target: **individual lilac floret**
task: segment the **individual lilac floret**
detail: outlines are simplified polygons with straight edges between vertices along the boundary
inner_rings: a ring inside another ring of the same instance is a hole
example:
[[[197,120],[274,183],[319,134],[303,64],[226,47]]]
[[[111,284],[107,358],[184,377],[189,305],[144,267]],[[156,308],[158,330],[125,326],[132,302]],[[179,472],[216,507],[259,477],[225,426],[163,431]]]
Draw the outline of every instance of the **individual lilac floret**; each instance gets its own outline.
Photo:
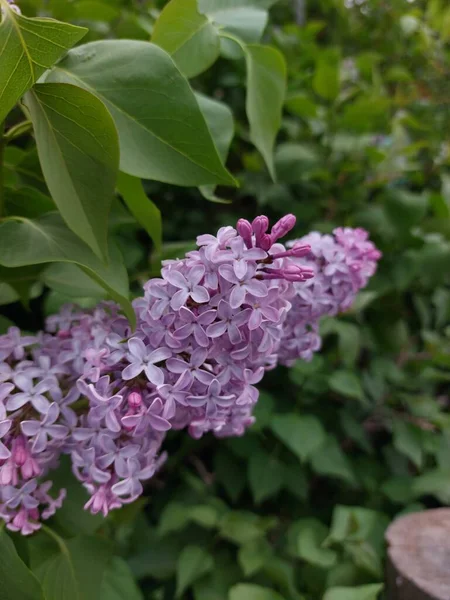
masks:
[[[314,277],[301,285],[295,284],[295,297],[291,300],[292,306],[284,325],[283,339],[279,354],[279,363],[289,366],[298,358],[310,360],[315,352],[319,350],[321,346],[318,323],[320,318],[326,315],[333,316],[348,309],[352,305],[359,290],[366,286],[371,276],[375,273],[381,254],[368,238],[368,233],[362,229],[340,228],[333,231],[333,235],[323,235],[314,231],[300,240],[287,243],[292,249],[310,246],[311,250],[308,254],[291,258],[292,262],[301,268],[308,267],[314,271]]]

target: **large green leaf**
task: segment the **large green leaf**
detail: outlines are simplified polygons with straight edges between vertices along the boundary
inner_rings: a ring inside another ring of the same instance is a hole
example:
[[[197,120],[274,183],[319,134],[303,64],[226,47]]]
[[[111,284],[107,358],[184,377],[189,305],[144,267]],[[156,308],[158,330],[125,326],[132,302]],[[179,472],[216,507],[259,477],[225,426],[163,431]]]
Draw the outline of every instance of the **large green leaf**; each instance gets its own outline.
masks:
[[[68,226],[102,258],[107,259],[107,239],[108,217],[114,193],[119,164],[119,147],[118,136],[112,118],[101,101],[89,92],[73,85],[59,84],[38,84],[25,96],[25,103],[31,113],[40,161],[47,184],[53,198]]]
[[[128,277],[120,254],[115,245],[110,245],[110,261],[107,266],[94,255],[92,251],[67,228],[58,214],[49,214],[37,220],[21,219],[9,219],[0,224],[0,264],[7,267],[19,267],[54,262],[64,262],[77,264],[91,277],[105,289],[112,298],[120,304],[132,324],[135,322],[135,313],[128,299]]]
[[[160,210],[157,207],[147,196],[145,192],[141,181],[137,178],[131,176],[120,172],[118,180],[118,189],[130,211],[136,219],[145,229],[153,241],[157,252],[160,253],[162,246],[162,222]]]
[[[185,590],[193,584],[198,579],[213,569],[214,563],[213,559],[206,549],[199,546],[187,546],[180,555],[177,565],[177,587],[176,596],[181,597]]]
[[[96,94],[108,107],[118,128],[121,150],[121,170],[137,177],[156,180],[179,185],[192,186],[212,183],[234,185],[235,181],[223,166],[211,135],[188,81],[183,77],[168,54],[156,45],[144,42],[123,40],[110,40],[84,45],[72,51],[48,76],[47,81],[63,81],[81,86]]]
[[[80,536],[66,541],[47,528],[44,530],[55,539],[60,551],[46,560],[35,569],[35,573],[42,585],[46,600],[98,600],[103,578],[111,553],[110,544],[104,539],[91,536]]]
[[[180,70],[187,77],[194,77],[210,67],[218,57],[220,49],[220,40],[217,29],[208,17],[199,13],[197,6],[197,0],[172,0],[165,7],[155,24],[152,41],[170,54]]]
[[[272,422],[272,428],[276,436],[293,452],[303,461],[307,458],[325,442],[326,435],[322,425],[316,417],[309,415],[301,416],[293,414],[275,416]]]
[[[16,13],[5,0],[0,0],[1,7],[4,12],[3,19],[0,25],[0,124],[6,116],[20,98],[39,78],[50,67],[59,59],[87,33],[87,29],[59,22],[52,19],[34,18],[28,18]]]
[[[210,98],[200,93],[196,93],[196,97],[201,110],[210,130],[215,144],[224,165],[228,155],[230,146],[234,136],[234,121],[232,112],[226,104]],[[219,198],[215,195],[215,185],[205,185],[200,187],[200,191],[205,198],[214,202],[227,203],[230,201]]]
[[[143,600],[143,595],[134,579],[131,571],[126,562],[118,556],[114,556],[108,566],[104,574],[100,593],[99,600]]]
[[[276,137],[281,125],[282,109],[284,103],[286,90],[286,64],[283,55],[276,49],[268,46],[256,45],[247,45],[245,49],[247,68],[247,95],[246,108],[250,126],[250,132],[252,141],[261,153],[265,161],[272,178],[276,179],[273,156],[273,151]]]
[[[80,268],[77,265],[69,263],[51,263],[43,272],[40,278],[43,283],[56,292],[74,298],[90,298],[103,299],[106,295],[106,291]]]
[[[44,600],[44,594],[39,582],[31,571],[25,565],[17,553],[14,543],[3,528],[0,532],[0,579],[1,585],[0,596],[2,600]]]

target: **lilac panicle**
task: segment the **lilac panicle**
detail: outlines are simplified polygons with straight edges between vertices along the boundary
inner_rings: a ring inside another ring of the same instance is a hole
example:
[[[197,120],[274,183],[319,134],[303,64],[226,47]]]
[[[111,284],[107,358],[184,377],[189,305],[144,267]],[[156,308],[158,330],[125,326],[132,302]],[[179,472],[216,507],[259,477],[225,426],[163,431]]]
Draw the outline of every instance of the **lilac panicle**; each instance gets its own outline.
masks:
[[[308,358],[319,349],[318,321],[321,316],[346,310],[374,272],[380,255],[363,230],[337,229],[332,236],[311,235],[290,244],[288,249],[278,241],[293,228],[296,218],[289,214],[271,228],[266,216],[257,217],[252,223],[241,218],[235,227],[222,227],[216,235],[199,235],[196,249],[179,260],[164,261],[160,278],[151,280],[144,285],[144,295],[133,302],[138,324],[133,333],[115,303],[104,303],[88,313],[69,305],[47,320],[46,331],[34,336],[25,336],[15,327],[0,337],[0,515],[9,529],[30,535],[62,505],[66,490],[52,493],[49,477],[62,452],[70,456],[74,474],[90,495],[85,510],[105,514],[135,500],[166,459],[161,447],[169,429],[185,429],[197,439],[210,430],[218,437],[241,435],[253,422],[252,410],[258,399],[257,386],[266,370],[274,368],[278,362],[289,364],[297,358]]]
[[[312,249],[309,253],[292,257],[292,262],[301,267],[310,267],[314,273],[314,277],[301,285],[294,284],[295,296],[291,299],[292,307],[285,322],[282,342],[279,354],[279,363],[289,366],[297,359],[310,360],[315,352],[319,350],[321,346],[318,323],[320,318],[326,315],[333,316],[350,308],[359,290],[366,286],[371,276],[375,273],[381,254],[368,238],[368,233],[363,229],[339,228],[334,230],[333,235],[324,235],[314,232],[300,239],[287,243],[291,249],[300,248],[305,245]]]

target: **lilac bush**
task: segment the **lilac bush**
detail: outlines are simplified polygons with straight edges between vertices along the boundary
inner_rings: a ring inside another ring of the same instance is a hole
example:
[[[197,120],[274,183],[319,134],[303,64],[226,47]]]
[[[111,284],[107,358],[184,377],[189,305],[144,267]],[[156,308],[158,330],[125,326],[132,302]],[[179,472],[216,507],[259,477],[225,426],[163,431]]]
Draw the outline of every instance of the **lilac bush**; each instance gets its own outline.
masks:
[[[64,489],[51,496],[49,472],[57,466],[60,453],[70,454],[74,474],[90,495],[85,509],[105,514],[141,496],[144,483],[153,476],[167,458],[161,448],[167,431],[185,429],[196,439],[210,431],[219,437],[242,435],[254,420],[252,413],[259,396],[256,386],[267,370],[279,363],[290,364],[297,358],[308,358],[320,345],[316,327],[320,316],[346,310],[374,272],[380,255],[363,230],[337,229],[332,237],[313,233],[289,244],[288,250],[278,241],[293,228],[296,218],[288,214],[270,229],[267,217],[258,217],[251,223],[241,218],[236,227],[222,227],[216,236],[199,235],[196,250],[188,253],[184,259],[164,261],[160,279],[151,279],[144,287],[144,296],[133,302],[138,324],[134,332],[113,303],[104,303],[89,313],[68,305],[47,321],[46,331],[35,336],[24,336],[14,327],[0,339],[0,515],[9,529],[29,535],[62,504]]]

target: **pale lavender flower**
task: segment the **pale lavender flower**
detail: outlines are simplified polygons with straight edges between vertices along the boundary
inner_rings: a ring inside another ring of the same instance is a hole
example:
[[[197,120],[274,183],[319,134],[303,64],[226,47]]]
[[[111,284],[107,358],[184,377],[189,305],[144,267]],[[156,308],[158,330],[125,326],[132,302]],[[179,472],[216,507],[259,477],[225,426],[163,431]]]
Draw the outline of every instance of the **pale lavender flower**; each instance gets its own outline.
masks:
[[[167,348],[150,349],[138,338],[134,337],[128,341],[128,346],[129,350],[128,359],[130,363],[124,370],[121,377],[125,380],[135,379],[140,373],[144,372],[149,381],[157,386],[164,384],[164,374],[161,368],[156,366],[156,364],[166,360],[172,356],[172,351]]]

